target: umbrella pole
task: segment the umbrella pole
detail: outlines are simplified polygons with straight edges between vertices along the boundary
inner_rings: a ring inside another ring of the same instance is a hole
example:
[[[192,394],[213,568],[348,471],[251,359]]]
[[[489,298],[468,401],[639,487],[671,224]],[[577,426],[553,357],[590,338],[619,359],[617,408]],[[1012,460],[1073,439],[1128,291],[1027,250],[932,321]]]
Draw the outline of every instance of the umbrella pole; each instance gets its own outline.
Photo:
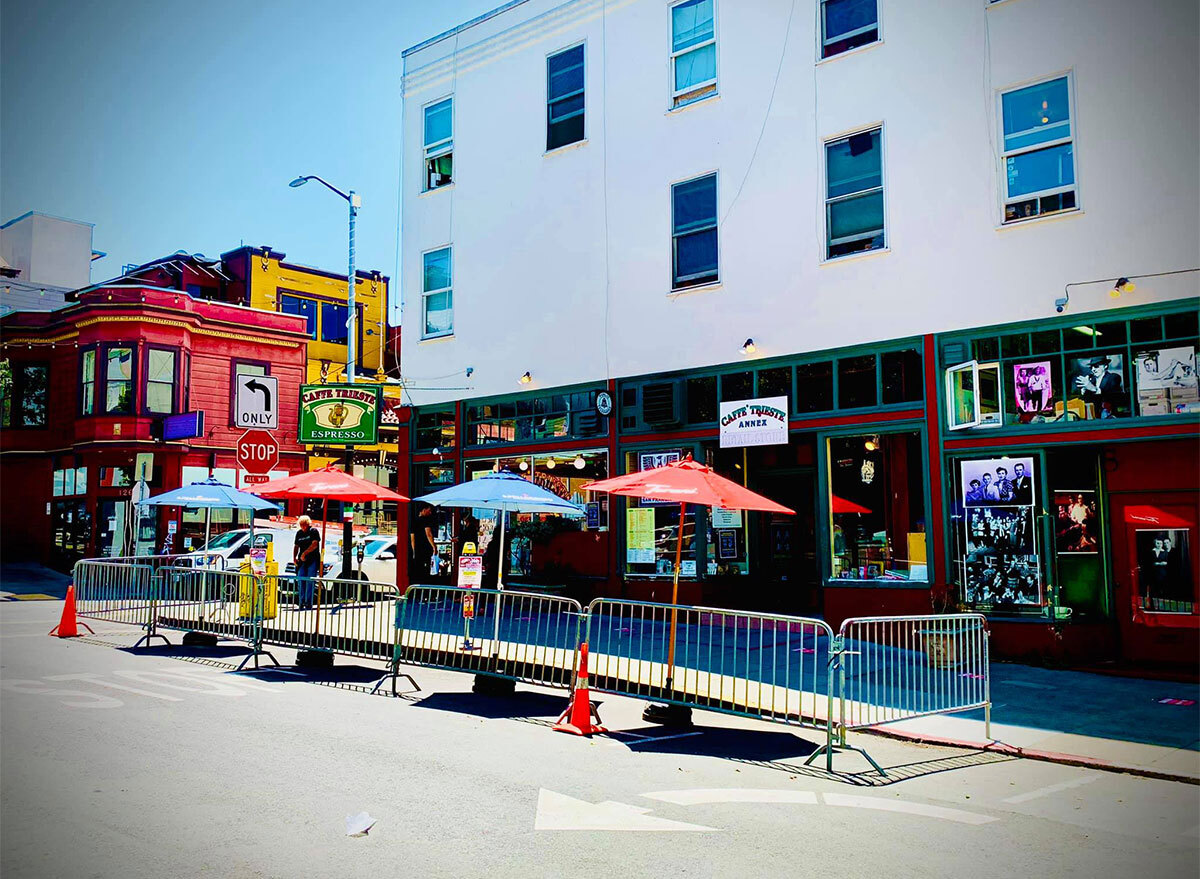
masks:
[[[669,646],[667,676],[667,685],[671,687],[675,657],[678,591],[681,562],[682,540],[685,517],[686,505],[681,502],[680,506],[676,553],[673,582],[671,618],[669,638]]]
[[[323,498],[322,529],[321,543],[318,553],[318,575],[323,574],[323,562],[327,528],[328,497]],[[320,598],[319,583],[314,582],[313,586],[315,594],[316,615],[315,632],[319,637],[320,613]]]
[[[207,572],[209,563],[207,554],[202,563],[204,565],[202,577],[201,600],[198,622],[202,624],[207,600]],[[209,545],[211,541],[211,508],[206,506],[205,529],[205,548],[207,553]]]
[[[499,511],[500,519],[500,531],[499,535],[500,545],[500,550],[498,554],[497,591],[502,594],[497,595],[494,625],[493,650],[499,657],[499,644],[501,605],[503,594],[503,573],[505,565],[506,550],[505,545],[505,527],[507,515],[507,511],[501,507]]]

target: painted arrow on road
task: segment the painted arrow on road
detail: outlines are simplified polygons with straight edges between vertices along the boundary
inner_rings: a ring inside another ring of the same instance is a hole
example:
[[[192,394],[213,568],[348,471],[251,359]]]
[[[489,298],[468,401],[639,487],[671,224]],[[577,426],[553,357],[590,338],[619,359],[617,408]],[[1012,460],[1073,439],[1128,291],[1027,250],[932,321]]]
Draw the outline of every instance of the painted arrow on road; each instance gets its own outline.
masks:
[[[893,812],[972,825],[990,824],[998,819],[994,817],[947,807],[884,798],[832,793],[822,793],[819,800],[816,792],[784,789],[726,789],[696,789],[652,792],[641,795],[648,798],[683,806],[724,803],[785,803],[805,805],[816,805],[820,802],[827,806]]]
[[[669,820],[646,814],[651,810],[617,802],[607,801],[594,804],[540,788],[534,830],[560,831],[713,832],[718,829],[705,826]]]

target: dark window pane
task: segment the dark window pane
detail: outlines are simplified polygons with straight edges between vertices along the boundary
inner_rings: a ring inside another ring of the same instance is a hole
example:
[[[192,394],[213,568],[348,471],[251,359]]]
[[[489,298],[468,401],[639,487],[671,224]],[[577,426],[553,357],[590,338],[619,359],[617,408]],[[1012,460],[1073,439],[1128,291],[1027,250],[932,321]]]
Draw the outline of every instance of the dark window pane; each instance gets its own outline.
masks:
[[[553,150],[580,141],[584,139],[584,116],[579,114],[560,121],[553,121],[548,124],[547,145],[547,150]]]
[[[897,352],[887,352],[881,355],[883,405],[890,404],[921,401],[923,397],[922,366],[922,356],[916,348]]]
[[[717,388],[717,376],[705,376],[696,378],[690,378],[687,382],[687,422],[692,423],[708,423],[717,421],[718,417]]]
[[[1198,326],[1198,318],[1200,318],[1200,311],[1187,311],[1174,314],[1164,315],[1165,338],[1170,339],[1190,338],[1200,333],[1200,326]]]
[[[838,380],[839,384],[838,403],[839,408],[856,408],[876,405],[876,355],[865,355],[860,357],[842,358],[838,360]]]
[[[674,185],[672,189],[673,199],[673,231],[678,234],[711,225],[716,223],[716,175],[710,175],[705,177]]]
[[[27,364],[18,367],[17,380],[20,386],[19,414],[21,425],[27,427],[45,427],[47,422],[47,401],[48,367],[44,365]]]
[[[717,277],[717,228],[712,228],[707,230],[677,237],[675,241],[675,261],[674,286],[687,286],[714,281]]]
[[[551,101],[584,88],[584,47],[580,45],[559,53],[548,59],[548,96]]]
[[[1087,349],[1094,347],[1093,339],[1094,331],[1091,325],[1081,324],[1074,327],[1068,328],[1063,331],[1063,350],[1071,351]]]
[[[347,325],[349,312],[347,306],[334,303],[321,303],[321,340],[326,342],[344,345],[348,344],[348,330]]]
[[[792,373],[791,367],[778,367],[760,370],[758,374],[758,387],[757,396],[761,398],[783,396],[789,399],[788,409],[791,409],[790,399],[791,395]]]
[[[999,359],[999,344],[997,339],[993,337],[974,340],[972,348],[973,354],[973,359],[983,362],[987,362]]]
[[[1005,358],[1029,356],[1030,351],[1029,338],[1027,332],[1014,335],[1001,337],[1002,356]]]
[[[1127,340],[1127,326],[1125,320],[1105,323],[1096,324],[1094,328],[1097,345],[1107,346],[1125,344]]]
[[[1153,342],[1162,339],[1162,322],[1160,317],[1148,317],[1134,320],[1130,322],[1130,334],[1132,342]]]
[[[1060,351],[1061,339],[1059,329],[1050,330],[1038,331],[1031,334],[1031,353],[1035,355],[1040,354],[1051,354]]]
[[[307,328],[310,338],[317,339],[317,305],[315,301],[286,294],[281,294],[279,298],[279,309],[282,313],[305,316],[307,323]]]
[[[796,366],[796,407],[798,412],[820,412],[833,410],[833,366],[832,361],[815,362]]]
[[[753,387],[753,372],[740,372],[721,376],[720,383],[720,398],[721,402],[747,400],[753,398],[754,394]]]

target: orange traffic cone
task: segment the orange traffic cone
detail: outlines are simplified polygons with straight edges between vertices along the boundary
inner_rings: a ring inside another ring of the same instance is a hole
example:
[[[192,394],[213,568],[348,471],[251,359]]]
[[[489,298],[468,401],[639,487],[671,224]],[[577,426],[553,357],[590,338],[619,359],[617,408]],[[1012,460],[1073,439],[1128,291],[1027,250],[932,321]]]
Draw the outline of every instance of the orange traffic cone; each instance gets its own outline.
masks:
[[[81,636],[78,626],[82,625],[89,633],[94,634],[93,630],[85,623],[78,623],[76,616],[76,605],[74,585],[70,584],[68,588],[61,619],[59,624],[49,632],[49,635],[64,638]]]
[[[607,731],[604,727],[592,722],[593,717],[599,722],[599,716],[591,704],[588,686],[588,646],[586,641],[581,643],[579,669],[575,687],[571,695],[569,705],[553,728],[554,730],[584,736]]]

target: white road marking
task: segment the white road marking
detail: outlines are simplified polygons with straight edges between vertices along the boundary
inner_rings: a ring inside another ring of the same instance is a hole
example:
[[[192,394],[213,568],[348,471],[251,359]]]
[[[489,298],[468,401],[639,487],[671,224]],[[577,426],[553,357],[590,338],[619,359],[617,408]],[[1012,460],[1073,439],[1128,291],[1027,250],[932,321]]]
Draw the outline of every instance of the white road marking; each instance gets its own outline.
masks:
[[[631,805],[610,801],[593,804],[545,789],[539,789],[534,829],[544,831],[684,832],[716,832],[716,828],[669,820],[646,814],[649,810]]]
[[[771,789],[745,789],[727,788],[725,789],[703,789],[663,791],[642,794],[643,797],[685,806],[702,804],[723,803],[790,803],[810,805],[818,805],[816,792],[797,790]]]
[[[76,697],[92,701],[62,701],[63,706],[77,708],[120,708],[125,704],[120,700],[107,696],[74,690],[47,688],[38,681],[32,680],[8,680],[0,682],[0,686],[13,692],[25,694],[44,695],[59,697]]]
[[[966,824],[979,825],[1000,820],[995,817],[949,808],[896,800],[845,794],[826,793],[822,795],[826,805],[884,811],[915,815]]]
[[[196,676],[175,671],[148,670],[140,671],[121,670],[113,673],[119,676],[159,686],[195,693],[233,697],[243,697],[247,695],[244,691],[228,683],[207,678],[202,679]],[[197,686],[204,687],[197,690]],[[169,680],[160,680],[165,677]]]
[[[98,686],[111,688],[165,701],[176,702],[184,701],[181,698],[138,688],[106,680],[95,674],[65,674],[48,676],[45,680],[56,681],[80,681],[94,684]]]
[[[1058,792],[1082,786],[1096,781],[1101,777],[1097,775],[1090,775],[1076,779],[1047,786],[1031,791],[1006,798],[1002,802],[1010,804],[1018,804],[1054,794]]]

